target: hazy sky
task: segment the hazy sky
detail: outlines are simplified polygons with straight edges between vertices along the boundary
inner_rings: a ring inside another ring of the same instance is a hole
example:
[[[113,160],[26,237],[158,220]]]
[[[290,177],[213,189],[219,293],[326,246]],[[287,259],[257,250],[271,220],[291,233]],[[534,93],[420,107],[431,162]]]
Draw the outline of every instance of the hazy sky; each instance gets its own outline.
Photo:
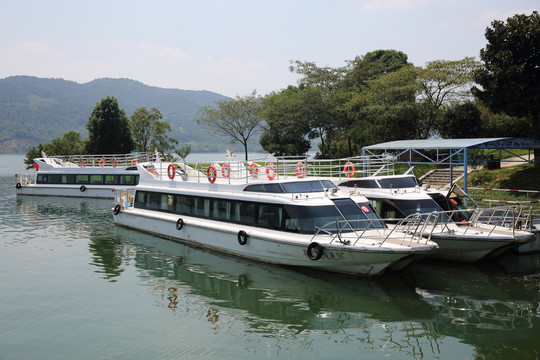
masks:
[[[504,20],[517,13],[529,14],[540,9],[540,0],[237,0],[154,0],[148,1],[124,0],[0,0],[0,78],[16,75],[24,75],[71,80],[81,83],[104,77],[133,79],[152,86],[193,90],[209,90],[229,96],[248,95],[254,90],[261,95],[296,84],[299,77],[288,70],[290,60],[312,61],[321,66],[339,67],[358,56],[377,49],[395,49],[407,54],[410,62],[420,67],[433,60],[457,60],[468,56],[478,58],[480,49],[487,44],[483,33],[493,19]]]

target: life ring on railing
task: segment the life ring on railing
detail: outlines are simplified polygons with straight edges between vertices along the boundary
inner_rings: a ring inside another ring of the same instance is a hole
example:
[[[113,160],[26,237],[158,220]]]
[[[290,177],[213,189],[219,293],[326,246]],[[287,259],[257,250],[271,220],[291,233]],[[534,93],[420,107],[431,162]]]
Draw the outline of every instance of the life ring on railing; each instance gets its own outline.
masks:
[[[138,164],[138,160],[136,159],[132,159],[131,162],[132,167],[133,165],[137,165]]]
[[[117,167],[118,165],[118,160],[115,158],[113,158],[111,162],[111,163],[113,167]]]
[[[181,218],[179,218],[176,223],[176,228],[177,230],[181,230],[183,228],[184,224],[183,219]]]
[[[118,215],[121,209],[121,207],[118,203],[114,208],[113,213],[114,215]]]
[[[345,176],[350,178],[354,176],[355,168],[355,167],[352,162],[351,163],[350,161],[345,164],[344,169]]]
[[[85,168],[86,167],[86,163],[82,158],[79,162],[79,166],[82,168]]]
[[[275,179],[277,172],[277,167],[273,163],[269,163],[266,168],[266,173],[269,180],[271,180]]]
[[[316,242],[311,242],[308,246],[307,250],[307,254],[308,258],[315,261],[318,260],[322,257],[324,248],[323,247],[323,246]]]
[[[258,164],[254,163],[253,162],[250,166],[249,173],[253,178],[257,178],[258,176],[259,171]]]
[[[176,167],[171,162],[168,167],[168,176],[172,181],[175,177],[176,173]]]
[[[214,183],[215,182],[217,177],[217,173],[216,168],[212,165],[210,165],[207,170],[207,176],[210,183]]]
[[[104,167],[105,161],[103,158],[99,160],[99,165],[100,167]]]
[[[244,245],[247,243],[248,236],[246,232],[242,230],[240,231],[239,231],[237,236],[239,244],[243,246]]]
[[[222,176],[225,178],[229,178],[230,174],[230,167],[228,163],[224,163],[222,167]]]
[[[295,169],[295,170],[297,178],[304,178],[306,173],[306,168],[304,164],[300,161],[296,164]]]

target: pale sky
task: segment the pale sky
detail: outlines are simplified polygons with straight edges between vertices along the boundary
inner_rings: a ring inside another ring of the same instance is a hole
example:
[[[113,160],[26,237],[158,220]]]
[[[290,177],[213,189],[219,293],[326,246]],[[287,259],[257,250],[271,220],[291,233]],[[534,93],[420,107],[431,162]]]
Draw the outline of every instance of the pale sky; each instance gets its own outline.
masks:
[[[479,58],[479,50],[486,46],[485,31],[493,19],[504,20],[517,13],[527,14],[540,9],[540,0],[218,0],[88,0],[0,0],[0,78],[17,75],[28,75],[47,78],[61,78],[83,83],[99,78],[129,78],[152,86],[191,90],[208,90],[232,97],[249,95],[255,89],[260,96],[297,84],[298,76],[288,71],[290,60],[312,61],[319,66],[339,67],[356,57],[377,49],[392,49],[404,52],[417,67],[434,60],[457,60],[467,57]]]

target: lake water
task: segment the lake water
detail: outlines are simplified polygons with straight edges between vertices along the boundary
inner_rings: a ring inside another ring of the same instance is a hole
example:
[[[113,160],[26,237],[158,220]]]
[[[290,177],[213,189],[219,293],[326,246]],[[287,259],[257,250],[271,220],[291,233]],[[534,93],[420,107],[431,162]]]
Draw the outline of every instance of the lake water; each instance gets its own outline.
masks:
[[[45,359],[359,359],[540,359],[540,257],[507,255],[499,260],[473,265],[428,261],[415,264],[400,273],[369,279],[300,271],[243,260],[196,249],[149,235],[114,226],[111,213],[112,201],[16,196],[14,173],[24,171],[21,155],[0,155],[0,360]]]

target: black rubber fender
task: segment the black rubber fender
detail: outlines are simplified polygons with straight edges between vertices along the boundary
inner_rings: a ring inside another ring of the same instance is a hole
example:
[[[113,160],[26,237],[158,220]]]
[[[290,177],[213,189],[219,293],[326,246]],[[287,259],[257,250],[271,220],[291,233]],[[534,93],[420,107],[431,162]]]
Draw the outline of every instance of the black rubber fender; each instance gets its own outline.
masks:
[[[83,185],[81,185],[80,190],[82,192],[84,192],[86,189],[87,188]]]
[[[120,212],[121,208],[121,207],[118,203],[114,208],[113,210],[113,214],[115,215],[119,215],[117,214]]]
[[[238,243],[241,245],[245,245],[247,242],[248,236],[246,232],[242,230],[241,229],[238,233],[237,237],[238,239]]]
[[[315,261],[320,259],[322,257],[324,249],[322,245],[316,242],[311,242],[308,246],[307,251],[307,255],[310,259]]]
[[[20,189],[22,187],[21,183],[17,183],[15,187],[17,188],[15,189]]]
[[[183,228],[184,224],[183,219],[181,218],[179,218],[176,223],[176,228],[177,230],[181,230]]]

